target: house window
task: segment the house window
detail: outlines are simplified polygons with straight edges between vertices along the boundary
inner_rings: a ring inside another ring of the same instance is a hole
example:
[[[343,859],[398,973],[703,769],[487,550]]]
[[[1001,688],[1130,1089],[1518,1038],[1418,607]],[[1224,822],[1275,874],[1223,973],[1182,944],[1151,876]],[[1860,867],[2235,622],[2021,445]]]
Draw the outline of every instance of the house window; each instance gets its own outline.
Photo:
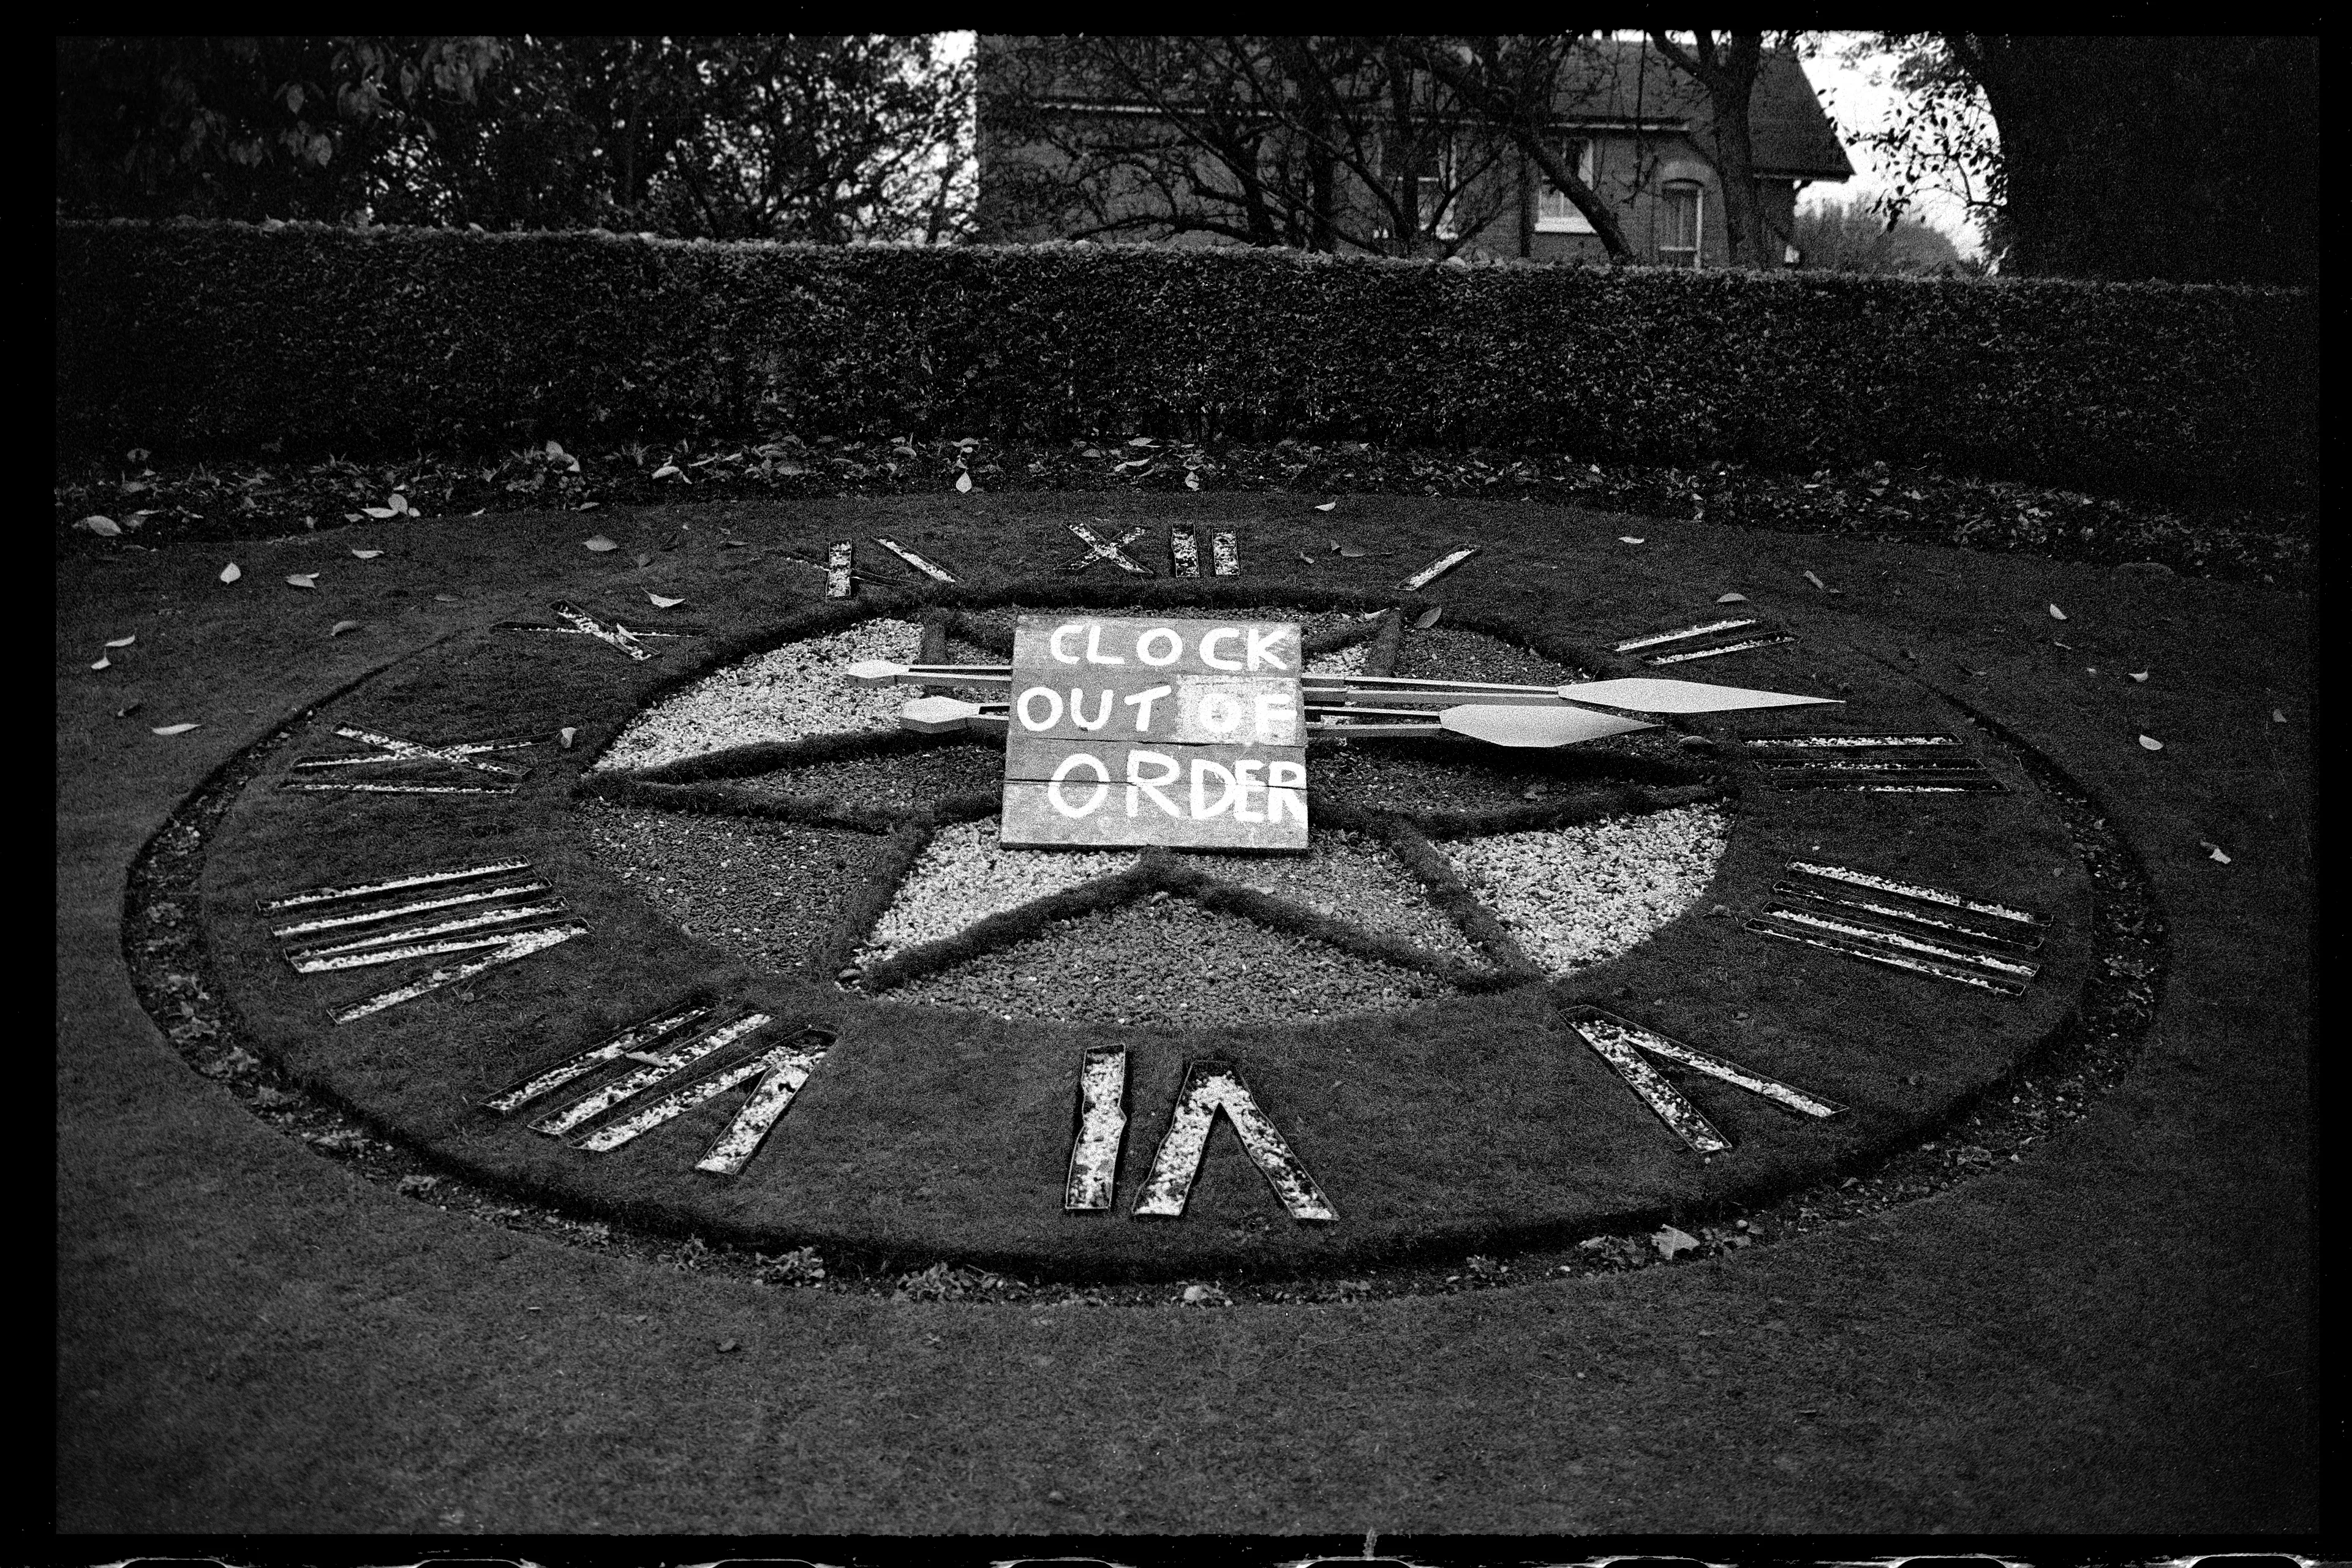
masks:
[[[1535,226],[1538,232],[1590,234],[1593,231],[1591,223],[1565,194],[1540,175]],[[1561,142],[1559,150],[1562,162],[1570,166],[1589,188],[1594,184],[1594,153],[1592,142],[1581,139]]]
[[[1704,195],[1702,187],[1692,182],[1673,182],[1664,186],[1661,206],[1658,258],[1661,264],[1695,269],[1699,267],[1703,235]]]

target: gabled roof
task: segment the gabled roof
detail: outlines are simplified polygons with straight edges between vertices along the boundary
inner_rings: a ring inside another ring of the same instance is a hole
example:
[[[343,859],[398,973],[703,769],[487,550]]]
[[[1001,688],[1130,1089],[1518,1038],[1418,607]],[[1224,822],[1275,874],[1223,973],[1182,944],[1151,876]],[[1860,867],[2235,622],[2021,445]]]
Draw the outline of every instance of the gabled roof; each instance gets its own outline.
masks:
[[[1555,111],[1567,123],[1641,124],[1711,133],[1712,113],[1705,89],[1646,41],[1599,39],[1573,57],[1555,98]],[[1854,172],[1797,57],[1786,50],[1766,50],[1748,107],[1755,172],[1762,175],[1822,180],[1850,179]]]

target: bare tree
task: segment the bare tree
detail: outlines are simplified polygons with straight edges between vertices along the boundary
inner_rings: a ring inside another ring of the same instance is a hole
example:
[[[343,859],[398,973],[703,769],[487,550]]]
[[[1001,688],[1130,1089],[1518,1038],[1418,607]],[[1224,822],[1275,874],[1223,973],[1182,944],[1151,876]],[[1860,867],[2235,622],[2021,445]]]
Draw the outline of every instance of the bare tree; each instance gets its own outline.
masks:
[[[1588,220],[1611,258],[1623,259],[1633,254],[1614,210],[1595,192],[1564,154],[1556,133],[1559,78],[1586,36],[1578,33],[1544,36],[1406,37],[1394,40],[1400,49],[1454,92],[1467,110],[1504,135]]]
[[[1661,54],[1700,84],[1710,101],[1714,160],[1723,190],[1731,266],[1758,268],[1769,264],[1771,250],[1757,194],[1749,110],[1753,91],[1761,67],[1764,36],[1761,32],[1727,32],[1719,44],[1714,31],[1700,28],[1693,34],[1693,47],[1686,48],[1664,31],[1651,31],[1649,38]]]
[[[999,164],[989,197],[1001,224],[1041,221],[1073,237],[1205,236],[1253,245],[1453,256],[1517,202],[1516,143],[1446,78],[1426,68],[1407,39],[1365,37],[1270,37],[1220,36],[1031,39],[1014,47],[985,84],[992,136],[1026,146],[1028,157]]]

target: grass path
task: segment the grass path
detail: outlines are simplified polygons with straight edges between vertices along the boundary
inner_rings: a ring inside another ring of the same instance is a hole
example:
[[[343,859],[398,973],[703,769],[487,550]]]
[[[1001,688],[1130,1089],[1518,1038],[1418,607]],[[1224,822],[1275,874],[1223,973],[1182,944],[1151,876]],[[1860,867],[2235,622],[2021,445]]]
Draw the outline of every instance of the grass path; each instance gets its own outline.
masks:
[[[58,1527],[64,1531],[1327,1532],[1352,1542],[1443,1531],[2258,1531],[2317,1528],[2307,1288],[2309,804],[2305,601],[2267,588],[2137,577],[2094,567],[1557,510],[1360,498],[1326,515],[1283,497],[1004,496],[481,519],[65,563],[58,579]],[[1505,538],[1450,593],[1600,600],[1625,574],[1667,574],[1884,653],[2025,736],[2100,795],[2145,858],[2172,922],[2172,978],[2137,1072],[2084,1121],[2017,1164],[1929,1201],[1724,1262],[1356,1306],[1132,1310],[904,1303],[703,1280],[511,1235],[376,1189],[268,1130],[183,1067],[134,1002],[116,934],[125,865],[180,796],[279,717],[450,629],[656,576],[628,552],[689,522],[691,570],[761,573],[782,605],[822,583],[763,545],[812,553],[843,520],[973,570],[1016,575],[1072,554],[1063,518],[1243,520],[1254,574],[1288,561],[1308,581],[1381,584],[1469,537]],[[1297,566],[1335,534],[1387,553]],[[92,675],[103,642],[135,631],[141,641]],[[596,531],[624,542],[605,557],[579,547]]]

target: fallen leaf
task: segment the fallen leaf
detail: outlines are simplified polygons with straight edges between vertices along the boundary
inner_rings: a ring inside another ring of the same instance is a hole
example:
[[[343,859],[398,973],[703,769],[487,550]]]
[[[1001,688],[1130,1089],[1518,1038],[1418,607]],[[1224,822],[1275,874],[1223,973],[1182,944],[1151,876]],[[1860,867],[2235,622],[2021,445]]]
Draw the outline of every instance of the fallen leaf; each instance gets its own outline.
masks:
[[[2129,679],[2137,683],[2144,683],[2148,679],[2150,671],[2129,672]]]
[[[2053,618],[2063,622],[2069,618],[2063,611],[2053,603],[2048,605],[2049,614]]]
[[[111,519],[103,515],[94,514],[79,521],[74,526],[103,537],[118,537],[123,531],[121,527]]]
[[[404,494],[395,491],[388,499],[386,504],[394,512],[405,513],[412,516],[415,515]]]
[[[338,637],[351,631],[362,629],[363,623],[353,620],[338,621],[331,629],[330,637]]]
[[[1646,542],[1644,538],[1633,536],[1620,536],[1620,542],[1631,545],[1640,545]]]
[[[1132,447],[1147,447],[1155,444],[1152,438],[1139,437],[1129,440],[1127,445]]]
[[[633,556],[633,560],[635,565],[641,568],[650,565],[654,558],[651,553],[640,552]]]
[[[581,503],[574,509],[583,511],[598,509],[601,505],[600,501],[591,500]]]
[[[361,513],[369,518],[380,521],[389,519],[399,515],[399,509],[389,507],[362,507]]]
[[[681,471],[675,463],[667,463],[655,471],[651,477],[656,479],[680,475]]]
[[[384,553],[383,550],[376,549],[365,549],[352,548],[350,552],[358,559],[368,560],[379,557]]]
[[[1343,546],[1335,544],[1335,552],[1344,558],[1356,559],[1364,557],[1369,553],[1365,550],[1352,545]]]
[[[2288,721],[2283,710],[2274,709],[2272,715],[2273,721],[2278,723],[2284,723]]]
[[[2200,847],[2209,851],[2209,858],[2222,864],[2231,864],[2231,858],[2218,846],[2208,841],[2200,841]]]
[[[1443,615],[1443,606],[1433,606],[1416,617],[1413,624],[1416,629],[1427,629],[1436,625]]]
[[[284,580],[290,586],[301,589],[315,590],[317,586],[316,579],[319,574],[314,573],[289,574]]]
[[[959,493],[969,493],[972,488],[971,477],[968,472],[960,472],[954,487]]]
[[[2074,651],[2071,646],[2054,638],[2052,641],[2053,646],[2069,651]]]
[[[1807,580],[1818,589],[1826,589],[1826,585],[1819,576],[1811,570],[1807,570],[1803,574]]]
[[[104,646],[109,648],[118,648],[134,645],[137,637],[133,634],[121,638],[109,640]]]
[[[1748,602],[1747,596],[1734,591],[1719,596],[1715,602],[1718,604],[1742,603]]]
[[[1305,551],[1301,551],[1297,553],[1301,561],[1311,567],[1317,564],[1315,559]]]
[[[1327,503],[1320,503],[1316,506],[1315,510],[1327,512],[1335,509],[1338,503],[1335,501]]]
[[[655,606],[667,609],[685,603],[684,597],[666,597],[648,592],[647,596],[649,600]]]
[[[242,573],[237,564],[232,562],[226,566],[219,575],[219,581],[225,584],[233,584],[241,577]]]
[[[1185,476],[1185,487],[1190,490],[1198,490],[1201,487],[1198,474],[1194,471],[1188,470]]]
[[[125,452],[127,460],[136,463],[145,463],[152,454],[148,448],[133,447]]]
[[[100,659],[89,666],[92,671],[103,670],[111,667],[111,658],[102,655]]]
[[[551,439],[547,442],[545,455],[550,461],[565,465],[568,471],[576,473],[580,471],[580,463],[576,457],[569,454],[555,441]]]
[[[584,542],[584,545],[587,550],[596,552],[608,552],[619,548],[616,542],[600,534]]]
[[[1651,1236],[1650,1240],[1662,1258],[1670,1260],[1683,1251],[1696,1249],[1701,1245],[1696,1238],[1679,1229],[1669,1226],[1662,1228]]]
[[[2163,742],[2143,734],[2138,737],[2138,743],[2145,749],[2152,752],[2163,750]]]
[[[564,727],[559,731],[561,748],[566,750],[572,749],[578,731],[576,727]]]
[[[717,1350],[721,1352],[732,1352],[738,1351],[741,1348],[738,1341],[731,1339],[728,1339],[718,1342]]]
[[[173,736],[189,731],[200,727],[199,723],[192,722],[180,723],[152,728],[152,732],[160,736]]]

